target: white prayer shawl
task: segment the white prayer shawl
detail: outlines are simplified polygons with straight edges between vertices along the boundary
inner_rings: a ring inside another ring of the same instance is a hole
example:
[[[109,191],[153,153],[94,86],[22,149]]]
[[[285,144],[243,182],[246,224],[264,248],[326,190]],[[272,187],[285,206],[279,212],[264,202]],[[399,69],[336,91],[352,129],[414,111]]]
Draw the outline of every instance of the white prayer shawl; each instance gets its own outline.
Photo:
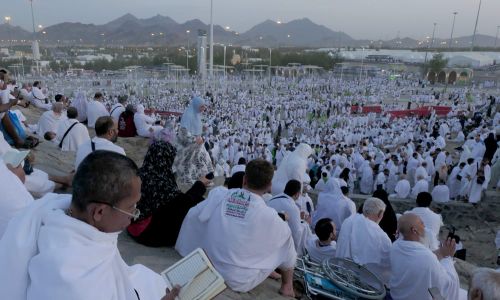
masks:
[[[455,166],[449,176],[447,181],[447,185],[449,188],[450,195],[450,199],[454,199],[459,195],[461,187],[461,181],[458,180],[457,177],[461,172],[461,170],[459,166]]]
[[[51,110],[43,113],[40,117],[38,124],[37,134],[42,138],[43,138],[45,133],[48,132],[52,132],[57,133],[59,125],[62,121],[67,120],[66,114],[62,113],[58,115]]]
[[[459,299],[459,280],[458,275],[453,265],[453,259],[450,257],[438,261],[437,257],[429,249],[419,242],[407,241],[399,239],[392,246],[390,255],[391,265],[392,266],[390,283],[391,295],[394,300],[408,300],[412,299],[427,300],[433,300],[427,290],[432,287],[436,287],[444,298],[448,300],[454,300]]]
[[[475,176],[471,182],[471,187],[469,193],[469,202],[472,203],[476,203],[480,201],[482,195],[482,191],[487,189],[489,183],[491,178],[491,167],[487,164],[484,168],[484,174],[485,180],[482,184],[478,184],[477,181],[477,175]]]
[[[40,108],[46,110],[50,110],[52,106],[50,103],[45,103],[45,98],[46,100],[47,96],[43,94],[43,92],[37,87],[33,87],[32,89],[30,102],[31,101],[35,107]]]
[[[72,101],[71,105],[77,109],[78,115],[77,119],[81,122],[87,120],[87,104],[88,100],[87,100],[84,92],[80,91],[76,95],[75,99]]]
[[[164,294],[166,285],[159,275],[142,266],[127,267],[117,248],[118,233],[104,233],[91,226],[65,214],[65,210],[70,206],[71,195],[48,194],[45,198],[38,200],[12,219],[0,243],[0,263],[3,267],[0,271],[0,287],[3,297],[10,300],[41,299],[61,300],[72,299],[113,299],[136,300],[135,288],[142,299],[160,299]]]
[[[423,179],[422,179],[417,182],[416,183],[411,192],[411,198],[416,199],[419,193],[422,192],[428,192],[429,190],[429,184],[427,180]]]
[[[7,227],[8,222],[12,219],[18,211],[20,211],[27,206],[33,203],[34,200],[18,177],[8,169],[4,162],[0,158],[0,190],[2,194],[0,198],[0,238],[2,237]]]
[[[435,213],[427,207],[416,207],[411,210],[404,213],[412,213],[420,217],[425,226],[426,232],[431,235],[426,237],[428,241],[430,250],[434,250],[438,249],[439,245],[439,235],[440,229],[444,224],[441,215]]]
[[[95,123],[98,118],[104,116],[109,116],[109,113],[104,105],[104,104],[99,101],[93,100],[87,102],[87,121],[88,119],[87,126],[90,128],[95,128]]]
[[[447,185],[441,184],[443,185],[438,185],[434,187],[431,194],[432,196],[433,201],[437,203],[445,203],[450,201],[450,190]]]
[[[204,249],[215,267],[221,274],[230,288],[236,291],[247,292],[262,282],[277,267],[293,268],[296,260],[296,253],[293,240],[289,226],[281,220],[275,210],[267,206],[261,197],[243,189],[233,189],[217,188],[210,193],[207,199],[190,209],[183,222],[175,248],[183,257],[198,247]]]
[[[307,223],[303,223],[300,218],[300,211],[294,200],[290,197],[283,193],[284,194],[279,194],[268,201],[267,200],[267,205],[272,208],[275,209],[277,213],[283,212],[287,214],[288,218],[287,222],[290,228],[292,235],[296,251],[299,256],[304,255],[305,244],[312,234],[310,229]]]
[[[61,151],[77,151],[80,145],[89,140],[90,140],[89,132],[85,125],[80,123],[73,126],[66,136],[63,141]],[[59,144],[64,135],[67,131],[74,123],[79,121],[75,119],[67,119],[60,122],[56,134],[56,142],[59,146]]]
[[[49,193],[53,192],[55,188],[55,182],[49,180],[49,174],[41,170],[34,168],[32,173],[25,177],[25,182],[24,184],[27,190],[36,198],[40,198],[44,196]]]
[[[119,118],[121,114],[125,111],[125,107],[120,103],[115,103],[117,104],[113,105],[110,111],[110,115],[117,123],[119,120]]]
[[[441,151],[437,156],[435,162],[435,168],[436,170],[440,170],[441,166],[446,164],[446,155],[444,151]]]
[[[313,154],[313,150],[309,145],[305,144],[300,144],[295,150],[294,152],[286,156],[281,163],[274,175],[272,181],[272,194],[276,195],[283,192],[286,185],[288,181],[293,179],[297,180],[302,183],[304,180],[304,175],[307,169],[307,160],[309,156]]]
[[[306,249],[308,254],[312,261],[313,261],[317,263],[321,263],[326,259],[335,257],[336,249],[336,243],[337,242],[333,241],[327,246],[322,246],[320,247],[318,243],[319,241],[318,239],[316,236],[309,238],[307,242],[306,243]]]
[[[360,191],[363,194],[371,194],[373,190],[373,181],[374,183],[373,174],[373,170],[370,165],[368,161],[365,160],[361,169]]]
[[[312,227],[314,227],[319,220],[325,218],[330,218],[336,224],[336,235],[340,232],[343,222],[349,217],[355,214],[355,205],[353,210],[353,208],[348,201],[353,201],[344,197],[341,191],[338,179],[331,177],[327,183],[326,190],[318,194],[317,208],[312,218]]]
[[[92,152],[91,141],[95,142],[95,150],[105,150],[115,152],[126,156],[124,149],[108,140],[103,138],[95,137],[91,140],[89,140],[80,145],[77,151],[75,161],[75,170],[76,170],[85,157]]]
[[[155,119],[149,116],[145,115],[144,110],[144,106],[140,104],[137,107],[137,111],[134,115],[134,123],[136,127],[138,135],[144,137],[149,137],[153,136],[163,128],[162,126],[156,126],[154,125],[155,121]],[[150,129],[154,129],[151,133]]]
[[[410,183],[408,180],[404,179],[402,179],[396,184],[395,191],[397,197],[401,199],[404,199],[408,197],[410,193],[411,189]]]
[[[388,283],[390,272],[390,260],[389,256],[391,245],[391,241],[387,235],[378,224],[372,221],[361,214],[356,214],[346,219],[343,224],[339,235],[337,241],[336,257],[341,258],[348,258],[359,264],[364,265],[369,270],[379,277],[384,283]]]

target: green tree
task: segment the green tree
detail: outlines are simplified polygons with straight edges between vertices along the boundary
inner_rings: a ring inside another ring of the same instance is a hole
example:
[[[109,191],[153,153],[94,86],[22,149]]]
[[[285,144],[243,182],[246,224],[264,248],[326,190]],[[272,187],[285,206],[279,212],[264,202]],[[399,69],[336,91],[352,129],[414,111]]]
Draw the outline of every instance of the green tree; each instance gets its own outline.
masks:
[[[433,71],[437,73],[439,73],[442,69],[446,67],[448,63],[448,59],[444,58],[444,56],[442,53],[438,53],[433,56],[433,57],[428,63],[426,67],[427,67],[428,70]]]

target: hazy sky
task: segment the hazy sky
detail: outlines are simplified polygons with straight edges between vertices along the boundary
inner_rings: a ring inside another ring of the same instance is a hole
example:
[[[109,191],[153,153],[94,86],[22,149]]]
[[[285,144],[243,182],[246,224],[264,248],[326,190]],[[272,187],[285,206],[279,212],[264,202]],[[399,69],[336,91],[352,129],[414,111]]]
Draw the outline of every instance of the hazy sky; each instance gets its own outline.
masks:
[[[338,31],[343,31],[357,39],[388,39],[395,38],[399,30],[400,37],[422,38],[432,34],[433,23],[437,22],[436,37],[449,38],[454,10],[458,12],[454,36],[472,35],[479,0],[271,0],[214,0],[214,23],[224,26],[228,26],[237,31],[243,32],[266,19],[288,21],[299,18],[306,17],[317,23]],[[140,18],[146,18],[159,14],[168,16],[179,22],[197,18],[208,23],[210,10],[210,0],[34,0],[35,16],[35,23],[47,26],[65,21],[86,23],[103,24],[127,13],[131,13]],[[495,36],[497,26],[500,25],[500,0],[483,0],[478,28],[478,33]],[[29,0],[14,0],[2,6],[1,14],[12,17],[12,24],[21,26],[27,29],[31,29],[31,19]]]

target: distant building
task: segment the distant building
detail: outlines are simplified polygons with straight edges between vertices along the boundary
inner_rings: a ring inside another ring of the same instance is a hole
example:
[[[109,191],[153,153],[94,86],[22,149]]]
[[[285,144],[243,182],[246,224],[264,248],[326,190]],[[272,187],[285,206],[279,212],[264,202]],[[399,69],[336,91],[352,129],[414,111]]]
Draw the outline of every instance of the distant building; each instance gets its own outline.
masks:
[[[375,54],[371,54],[366,56],[365,60],[369,62],[374,62],[391,63],[396,62],[396,59],[393,57],[389,55],[381,55]]]

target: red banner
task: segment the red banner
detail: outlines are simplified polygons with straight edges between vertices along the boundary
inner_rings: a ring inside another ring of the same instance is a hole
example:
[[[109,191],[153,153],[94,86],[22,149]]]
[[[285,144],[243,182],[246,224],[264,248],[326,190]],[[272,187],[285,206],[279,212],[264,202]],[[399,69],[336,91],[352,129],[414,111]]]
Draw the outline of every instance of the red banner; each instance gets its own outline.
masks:
[[[364,114],[371,113],[382,113],[382,107],[380,106],[361,106],[363,107],[355,106],[351,106],[351,113],[360,113]],[[361,107],[361,111],[360,109]]]

